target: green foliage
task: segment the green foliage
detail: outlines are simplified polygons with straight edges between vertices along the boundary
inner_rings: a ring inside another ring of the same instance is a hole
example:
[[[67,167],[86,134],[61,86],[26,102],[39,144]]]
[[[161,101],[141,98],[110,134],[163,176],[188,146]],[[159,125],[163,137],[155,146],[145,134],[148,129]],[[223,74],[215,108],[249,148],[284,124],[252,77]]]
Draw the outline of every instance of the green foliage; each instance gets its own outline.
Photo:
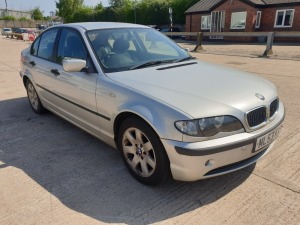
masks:
[[[43,14],[40,9],[41,8],[37,7],[35,8],[34,8],[32,12],[33,18],[35,20],[43,20]]]
[[[109,5],[113,7],[114,8],[119,8],[123,6],[123,4],[124,0],[110,0],[109,3]]]
[[[94,8],[95,11],[103,10],[104,8],[101,2],[97,4]]]
[[[51,17],[49,16],[47,16],[42,18],[44,19],[42,20],[49,21],[51,20]]]
[[[72,22],[87,22],[94,21],[95,13],[94,9],[91,7],[83,6],[73,13],[72,18],[71,17]]]
[[[16,20],[16,18],[12,16],[5,16],[0,19],[2,20],[8,20],[12,21]]]
[[[58,10],[58,15],[63,18],[65,22],[72,22],[73,14],[74,14],[78,11],[83,7],[83,0],[58,0],[56,3],[56,7]]]
[[[25,17],[22,17],[17,20],[21,21],[29,21],[29,19]]]
[[[173,24],[177,23],[181,24],[185,23],[185,16],[184,12],[190,7],[200,0],[110,0],[110,7],[104,8],[102,4],[100,3],[93,8],[85,6],[83,6],[83,0],[59,0],[56,4],[58,11],[58,15],[64,18],[65,22],[75,22],[98,21],[126,22],[150,25],[161,25],[170,23],[169,16],[169,7],[172,7],[173,11]]]
[[[184,23],[185,21],[185,16],[184,12],[193,5],[200,1],[198,0],[174,0],[170,1],[170,6],[172,7],[173,13],[173,19],[174,23]]]

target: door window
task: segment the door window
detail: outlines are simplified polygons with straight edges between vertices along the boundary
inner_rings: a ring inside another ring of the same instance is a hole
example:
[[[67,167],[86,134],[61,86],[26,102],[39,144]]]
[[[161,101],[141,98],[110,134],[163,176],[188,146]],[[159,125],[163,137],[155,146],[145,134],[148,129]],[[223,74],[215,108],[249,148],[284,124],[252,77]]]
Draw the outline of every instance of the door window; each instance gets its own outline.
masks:
[[[81,39],[79,34],[77,32],[70,29],[67,29],[62,31],[58,47],[58,51],[57,55],[56,60],[57,63],[62,64],[62,60],[67,57],[68,58],[73,58],[87,60],[87,52],[85,47]]]
[[[48,60],[52,61],[53,59],[53,52],[55,40],[58,32],[58,29],[52,29],[48,31],[42,34],[42,35],[39,46],[37,55],[42,58]]]
[[[225,23],[225,11],[215,11],[211,12],[211,19],[210,32],[222,32],[224,31]],[[223,36],[210,36],[210,39],[223,39]]]

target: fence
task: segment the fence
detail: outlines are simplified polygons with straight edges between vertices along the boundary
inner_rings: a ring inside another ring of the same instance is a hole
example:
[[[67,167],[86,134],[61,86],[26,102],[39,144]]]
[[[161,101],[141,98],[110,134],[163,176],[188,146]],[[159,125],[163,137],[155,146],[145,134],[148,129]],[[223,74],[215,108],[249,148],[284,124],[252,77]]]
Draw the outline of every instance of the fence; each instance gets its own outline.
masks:
[[[30,20],[26,21],[12,20],[0,20],[0,28],[36,28],[37,24],[48,24],[49,22],[50,21],[38,20]]]
[[[33,33],[7,33],[4,35],[8,38],[14,39],[14,38],[18,40],[29,41],[34,41],[36,37],[39,34]]]
[[[262,56],[268,56],[273,55],[273,51],[272,49],[274,38],[275,37],[299,38],[300,38],[300,32],[164,32],[165,35],[170,36],[196,36],[197,38],[196,46],[194,50],[194,51],[198,51],[203,50],[202,44],[202,40],[204,36],[207,37],[212,36],[233,37],[266,37],[267,39],[266,48]]]

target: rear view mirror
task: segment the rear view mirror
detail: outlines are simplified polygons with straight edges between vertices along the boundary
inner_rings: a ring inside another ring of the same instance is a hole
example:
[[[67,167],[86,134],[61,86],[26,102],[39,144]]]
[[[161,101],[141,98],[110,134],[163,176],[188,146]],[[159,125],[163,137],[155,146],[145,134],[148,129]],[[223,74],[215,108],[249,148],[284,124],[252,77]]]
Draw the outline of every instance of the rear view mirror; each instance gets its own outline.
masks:
[[[146,42],[147,41],[155,42],[160,40],[160,39],[156,32],[151,30],[150,32],[145,33]]]
[[[63,58],[62,66],[63,64],[63,69],[67,72],[81,72],[85,67],[86,69],[86,61],[81,59],[69,58],[65,58],[64,60]]]

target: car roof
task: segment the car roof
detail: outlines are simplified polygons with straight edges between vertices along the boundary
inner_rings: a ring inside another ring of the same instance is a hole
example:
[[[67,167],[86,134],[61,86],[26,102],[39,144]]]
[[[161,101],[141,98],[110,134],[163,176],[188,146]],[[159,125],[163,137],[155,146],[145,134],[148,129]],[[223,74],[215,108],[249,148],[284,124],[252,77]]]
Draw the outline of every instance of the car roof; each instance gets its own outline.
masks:
[[[86,30],[104,29],[115,28],[147,28],[152,29],[147,26],[142,26],[144,25],[126,23],[112,22],[88,22],[84,23],[78,23],[62,24],[55,27],[78,27],[76,28],[80,27]]]

